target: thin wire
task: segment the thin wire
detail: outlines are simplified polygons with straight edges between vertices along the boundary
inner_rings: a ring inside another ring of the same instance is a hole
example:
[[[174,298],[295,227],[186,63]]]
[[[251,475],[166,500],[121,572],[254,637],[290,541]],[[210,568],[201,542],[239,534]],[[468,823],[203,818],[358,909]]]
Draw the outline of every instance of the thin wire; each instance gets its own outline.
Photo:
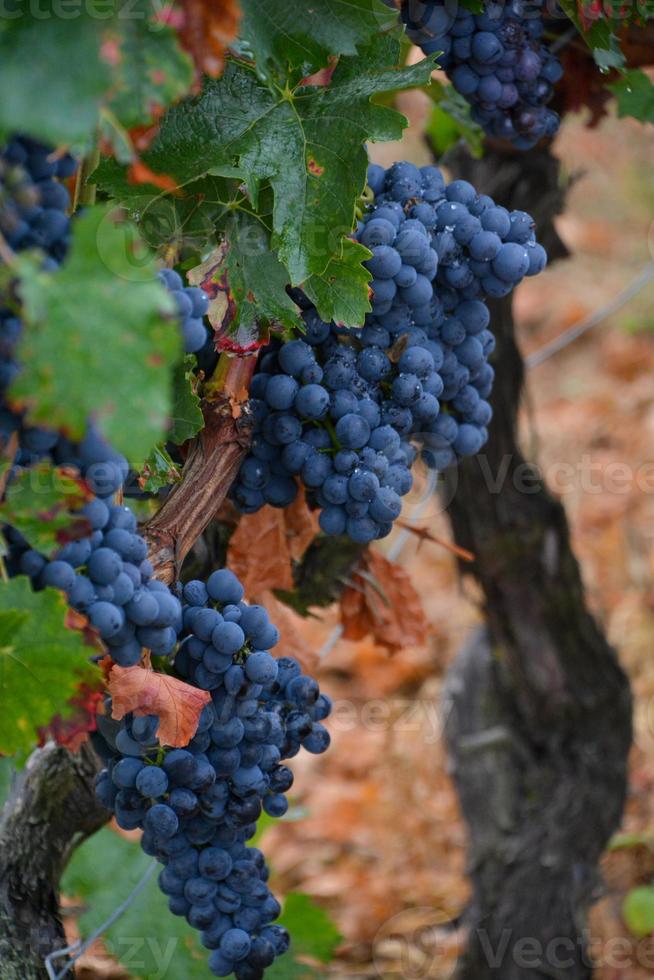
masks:
[[[568,329],[525,359],[526,368],[532,369],[538,366],[555,354],[562,350],[585,333],[619,310],[633,299],[648,283],[654,279],[654,260],[645,266],[636,278],[607,304],[577,324]]]
[[[112,913],[107,920],[98,927],[82,942],[78,941],[64,948],[56,950],[46,956],[44,962],[50,980],[62,980],[79,957],[106,931],[121,917],[138,896],[148,882],[157,866],[157,861],[152,861],[139,881],[127,898]],[[56,973],[52,961],[69,954],[73,954],[60,972]]]

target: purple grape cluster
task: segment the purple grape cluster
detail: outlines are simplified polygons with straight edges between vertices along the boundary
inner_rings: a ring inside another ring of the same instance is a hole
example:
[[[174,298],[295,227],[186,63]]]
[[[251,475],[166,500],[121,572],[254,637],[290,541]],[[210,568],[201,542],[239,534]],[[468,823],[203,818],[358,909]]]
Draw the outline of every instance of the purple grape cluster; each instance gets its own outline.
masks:
[[[506,3],[486,0],[482,13],[474,14],[459,3],[451,3],[446,0],[402,0],[401,13],[409,38],[427,54],[441,52],[438,60],[457,90],[472,106],[472,116],[490,136],[508,140],[521,150],[529,149],[542,138],[555,135],[559,127],[559,115],[546,107],[563,72],[561,64],[543,42],[544,24],[544,0],[528,5],[522,0],[510,0]]]
[[[43,268],[53,272],[66,257],[71,238],[70,195],[63,181],[74,173],[77,163],[69,153],[59,154],[52,148],[25,136],[15,136],[0,151],[0,234],[13,252],[36,247],[44,253]],[[18,449],[15,459],[16,466],[28,466],[47,456],[57,464],[78,465],[85,477],[89,464],[97,469],[99,460],[86,465],[83,459],[84,452],[56,431],[26,424],[23,413],[12,410],[6,400],[6,391],[20,370],[15,354],[22,330],[20,315],[16,311],[19,304],[10,287],[6,298],[0,297],[0,442],[5,443],[16,433],[18,440]],[[174,270],[164,269],[159,276],[176,301],[178,322],[186,353],[200,352],[208,345],[208,333],[203,321],[208,305],[208,297],[200,287],[184,287],[181,277]],[[107,493],[114,492],[123,484],[124,476],[114,489]],[[89,438],[98,442],[90,427]],[[97,490],[100,497],[109,495]]]
[[[69,154],[56,155],[53,149],[27,137],[15,136],[0,151],[0,234],[9,248],[16,253],[31,248],[40,248],[44,254],[44,269],[55,269],[66,255],[70,240],[70,195],[63,181],[74,173],[77,161]],[[16,297],[0,298],[0,438],[4,443],[16,432],[20,432],[20,442],[29,452],[41,452],[41,447],[52,448],[57,440],[56,435],[38,427],[22,427],[21,415],[12,411],[5,402],[5,392],[20,370],[13,354],[21,335],[21,322],[15,311]]]
[[[525,276],[535,275],[546,266],[547,254],[536,240],[533,220],[526,212],[505,210],[464,180],[445,183],[441,170],[400,161],[387,170],[370,165],[367,179],[375,200],[356,229],[356,238],[373,252],[366,264],[372,276],[372,309],[362,328],[348,329],[324,322],[301,294],[293,294],[302,309],[303,339],[272,343],[261,355],[250,389],[256,434],[230,494],[243,512],[255,512],[266,503],[285,508],[295,498],[298,477],[307,489],[310,503],[320,508],[320,526],[326,534],[345,534],[361,544],[388,535],[412,484],[411,467],[420,448],[426,465],[441,470],[479,451],[487,440],[492,411],[488,401],[495,373],[488,360],[495,347],[486,298],[506,296]]]
[[[321,722],[330,714],[331,702],[291,658],[274,659],[268,651],[280,636],[263,607],[244,604],[242,585],[228,569],[214,571],[206,583],[193,580],[180,589],[185,634],[175,658],[176,671],[189,682],[211,692],[211,703],[204,708],[195,737],[183,748],[168,749],[157,741],[158,716],[126,717],[105,747],[107,767],[97,778],[96,793],[124,829],[143,828],[142,848],[165,864],[158,881],[173,914],[185,917],[191,926],[201,931],[201,943],[210,950],[209,969],[222,978],[233,973],[238,980],[260,980],[268,966],[289,948],[288,932],[273,924],[281,908],[267,886],[268,870],[262,852],[248,845],[262,810],[276,818],[285,814],[293,773],[283,762],[298,753],[301,746],[316,754],[327,750],[330,737]]]
[[[185,353],[197,353],[204,347],[207,341],[208,335],[203,319],[207,312],[209,301],[207,294],[201,287],[193,286],[184,286],[182,278],[175,270],[166,268],[161,270],[159,274],[161,280],[171,293],[175,301],[183,340]]]

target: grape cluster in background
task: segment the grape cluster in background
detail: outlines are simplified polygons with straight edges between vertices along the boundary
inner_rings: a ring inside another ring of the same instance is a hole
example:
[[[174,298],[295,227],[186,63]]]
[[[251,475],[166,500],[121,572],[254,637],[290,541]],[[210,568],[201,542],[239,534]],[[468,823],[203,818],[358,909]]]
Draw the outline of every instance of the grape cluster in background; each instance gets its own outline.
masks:
[[[438,63],[446,72],[454,87],[472,106],[472,117],[490,136],[511,141],[519,150],[531,149],[541,138],[554,136],[559,128],[559,115],[547,107],[554,93],[554,86],[564,74],[561,64],[543,42],[545,5],[542,0],[527,5],[520,0],[510,0],[506,3],[484,2],[482,13],[474,14],[459,3],[454,4],[441,0],[402,0],[401,15],[409,38],[427,54],[439,54]]]
[[[21,135],[12,138],[0,151],[0,230],[5,246],[14,253],[37,248],[43,255],[42,266],[45,271],[55,271],[67,255],[71,236],[71,195],[64,181],[76,173],[77,161],[68,153],[60,153],[51,147]],[[126,474],[116,480],[100,470],[112,460],[122,469],[128,464],[105,445],[98,459],[86,459],[84,454],[58,431],[26,424],[23,414],[7,404],[6,391],[21,369],[14,356],[22,331],[18,297],[10,295],[0,307],[0,437],[5,443],[15,433],[19,443],[14,465],[28,466],[47,456],[56,464],[77,466],[95,491],[94,471],[101,484],[97,489],[102,497],[113,493],[123,484]],[[201,352],[211,345],[203,319],[208,307],[208,297],[201,288],[185,286],[180,275],[166,268],[160,274],[162,283],[168,288],[177,305],[177,323],[186,353]],[[89,424],[90,438],[95,439],[94,455],[98,455],[97,434]]]
[[[506,210],[462,179],[447,185],[439,168],[400,161],[387,170],[371,164],[367,179],[375,199],[356,228],[355,237],[373,253],[366,265],[371,275],[371,311],[362,328],[345,328],[323,321],[299,290],[292,294],[303,310],[304,339],[274,340],[262,353],[249,391],[256,435],[230,494],[242,512],[253,513],[266,504],[284,508],[294,500],[301,479],[312,505],[320,508],[320,526],[326,534],[344,534],[362,544],[388,535],[401,510],[401,498],[412,489],[411,467],[419,452],[428,466],[440,471],[479,451],[487,440],[492,411],[488,401],[495,373],[488,360],[495,346],[486,299],[506,296],[526,276],[537,275],[547,264],[546,252],[536,240],[533,220],[526,212]]]
[[[301,748],[320,754],[329,746],[329,735],[321,723],[331,713],[331,703],[313,679],[303,674],[297,661],[286,657],[275,659],[268,651],[280,637],[263,607],[244,604],[242,585],[228,569],[219,569],[204,582],[195,580],[178,589],[183,605],[183,638],[175,659],[176,670],[191,683],[211,693],[211,703],[204,708],[196,734],[185,748],[169,749],[160,746],[156,737],[159,721],[156,715],[126,716],[116,733],[107,726],[97,745],[108,766],[97,778],[96,795],[114,813],[121,828],[144,830],[141,847],[166,865],[158,878],[172,913],[183,917],[201,933],[201,943],[210,951],[209,968],[219,978],[234,974],[237,980],[260,980],[268,966],[289,948],[288,932],[273,924],[281,908],[267,886],[269,872],[261,851],[246,844],[256,833],[256,822],[262,811],[279,818],[287,811],[286,793],[293,783],[293,773],[282,762],[296,755]]]

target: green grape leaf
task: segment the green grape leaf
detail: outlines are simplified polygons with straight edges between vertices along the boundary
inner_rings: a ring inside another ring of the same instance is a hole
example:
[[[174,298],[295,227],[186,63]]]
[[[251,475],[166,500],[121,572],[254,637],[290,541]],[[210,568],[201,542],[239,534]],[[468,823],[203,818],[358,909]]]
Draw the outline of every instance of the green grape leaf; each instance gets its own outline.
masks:
[[[242,0],[243,20],[240,33],[243,40],[247,42],[260,69],[271,61],[284,70],[288,66],[301,68],[304,75],[308,75],[319,68],[327,65],[330,55],[356,56],[357,48],[396,20],[397,14],[378,0],[298,0],[291,4],[281,3],[277,0]]]
[[[181,49],[175,32],[155,18],[154,6],[145,0],[137,16],[118,17],[105,40],[105,45],[114,44],[114,66],[111,89],[107,101],[108,107],[120,124],[128,128],[151,122],[152,118],[188,91],[195,76],[191,58]]]
[[[171,915],[164,895],[157,885],[158,868],[149,878],[142,890],[120,918],[109,927],[103,938],[109,954],[115,956],[131,976],[151,978],[157,976],[163,979],[206,980],[208,974],[207,953],[200,945],[199,934],[182,918]],[[78,920],[81,934],[86,936],[108,918],[114,909],[126,899],[151,866],[157,867],[153,859],[143,853],[137,842],[129,841],[107,828],[103,828],[76,850],[63,876],[62,890],[67,896],[83,901],[84,910]],[[108,877],[100,872],[103,867],[119,869]]]
[[[35,742],[37,729],[48,724],[55,715],[65,717],[70,713],[69,700],[75,693],[80,683],[97,675],[97,668],[88,663],[89,648],[84,645],[81,633],[65,626],[68,608],[64,593],[48,588],[35,594],[27,577],[20,576],[0,585],[0,702],[3,706],[0,715],[0,753],[7,754],[28,750]]]
[[[228,246],[225,256],[225,269],[231,297],[235,305],[234,316],[230,324],[229,331],[238,335],[241,346],[248,347],[247,337],[253,342],[259,338],[262,327],[265,331],[272,326],[294,329],[298,326],[298,308],[286,292],[288,273],[270,248],[270,237],[266,229],[252,216],[241,213],[234,216],[227,229]]]
[[[333,320],[338,323],[348,326],[356,326],[362,324],[366,315],[371,309],[368,286],[371,276],[361,263],[372,256],[368,248],[348,238],[343,240],[341,255],[330,260],[324,272],[310,276],[303,285],[304,292],[315,305],[321,317],[327,321]]]
[[[600,69],[605,71],[615,68],[622,68],[625,64],[625,59],[620,47],[619,41],[616,35],[616,29],[621,25],[619,21],[621,17],[617,0],[615,4],[615,14],[613,17],[610,4],[604,8],[602,15],[598,17],[595,12],[586,16],[583,7],[577,0],[560,0],[562,10],[577,28],[582,37],[592,52],[596,63]]]
[[[196,361],[194,355],[187,355],[178,362],[173,373],[173,399],[172,426],[168,437],[175,445],[180,445],[196,435],[204,426],[204,418],[198,393],[198,380],[194,372]]]
[[[631,116],[642,122],[654,123],[654,85],[648,75],[641,70],[631,70],[616,82],[608,87],[617,98],[618,117]]]
[[[86,536],[91,530],[88,521],[78,512],[91,496],[80,477],[64,467],[53,467],[46,461],[21,470],[17,478],[10,483],[0,506],[0,522],[9,524],[21,533],[32,547],[49,557],[61,544]]]
[[[632,934],[639,938],[643,938],[654,932],[654,886],[642,886],[632,889],[626,896],[623,905],[622,912],[625,923]]]
[[[473,156],[480,159],[483,154],[484,134],[482,128],[472,120],[469,103],[450,85],[433,85],[429,88],[429,93],[435,104],[425,129],[427,135],[430,139],[437,157],[441,157],[445,152],[460,141],[464,140]]]
[[[217,166],[236,166],[246,175],[247,183],[270,181],[274,194],[272,247],[287,268],[292,285],[300,285],[313,274],[322,275],[331,259],[341,254],[343,239],[354,227],[356,202],[365,185],[367,161],[364,140],[398,140],[407,121],[393,109],[371,103],[377,93],[427,84],[435,61],[430,58],[407,68],[392,68],[399,56],[399,44],[386,36],[358,58],[341,58],[328,87],[299,87],[290,93],[267,87],[251,65],[229,61],[222,78],[209,80],[199,98],[172,108],[162,120],[160,132],[144,160],[155,172],[171,173],[182,183],[193,181]]]
[[[163,444],[162,444],[155,447],[146,460],[139,476],[139,485],[141,489],[149,493],[156,493],[164,487],[168,487],[181,479],[181,471],[172,459]]]
[[[129,222],[114,220],[112,209],[100,205],[85,212],[75,223],[72,247],[66,263],[53,274],[40,271],[39,263],[31,256],[20,256],[17,262],[26,328],[18,350],[18,359],[30,368],[18,376],[10,391],[11,399],[27,407],[30,422],[62,428],[74,438],[82,438],[89,416],[93,413],[101,430],[114,447],[125,454],[133,465],[139,468],[155,444],[163,441],[172,413],[171,373],[180,356],[181,336],[173,320],[165,317],[175,311],[173,299],[157,278],[153,257],[144,247]]]
[[[206,980],[208,952],[201,947],[197,930],[192,929],[183,918],[170,916],[166,898],[157,886],[157,870],[153,871],[138,894],[120,918],[109,927],[103,938],[108,953],[115,956],[132,976],[150,978],[157,976],[164,980]],[[62,879],[62,893],[85,903],[79,922],[81,935],[86,936],[108,918],[111,914],[132,892],[155,862],[141,851],[139,845],[120,836],[108,828],[104,828],[75,850]],[[297,962],[294,954],[312,955],[326,963],[340,938],[327,916],[304,895],[289,896],[280,922],[289,929],[298,930],[298,940],[294,935],[291,950],[265,973],[275,980],[308,980],[316,976],[316,971]],[[107,878],[100,870],[109,867],[121,870]],[[324,935],[311,936],[311,930],[324,930]]]
[[[10,0],[0,20],[0,90],[3,94],[0,104],[0,131],[4,136],[17,131],[57,144],[83,142],[89,138],[96,124],[100,102],[110,80],[109,70],[101,56],[102,33],[107,27],[107,9],[101,0],[89,0],[72,16],[62,16],[61,5],[55,0],[41,0],[37,15],[14,0]]]
[[[327,964],[333,957],[335,949],[343,938],[327,913],[306,894],[292,892],[286,896],[282,914],[279,921],[292,935],[294,952],[309,956]]]

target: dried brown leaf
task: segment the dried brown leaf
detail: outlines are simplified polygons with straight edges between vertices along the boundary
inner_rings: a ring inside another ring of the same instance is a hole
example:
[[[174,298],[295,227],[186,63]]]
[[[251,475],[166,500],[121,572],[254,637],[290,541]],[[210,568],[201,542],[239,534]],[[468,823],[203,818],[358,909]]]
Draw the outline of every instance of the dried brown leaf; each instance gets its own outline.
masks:
[[[373,636],[376,642],[395,652],[406,647],[423,645],[428,638],[427,623],[420,599],[406,571],[400,566],[388,560],[379,552],[371,550],[365,556],[352,577],[352,585],[345,590],[341,599],[341,618],[346,639],[359,640],[369,635]]]
[[[181,0],[185,20],[179,31],[180,40],[193,59],[198,73],[216,77],[220,74],[223,68],[225,54],[228,46],[237,36],[241,15],[241,11],[237,0]]]
[[[137,666],[125,668],[115,665],[111,671],[108,687],[112,698],[112,718],[119,720],[132,711],[137,717],[152,714],[158,715],[160,719],[158,737],[161,744],[175,747],[186,746],[196,733],[200,715],[204,707],[212,699],[209,692],[200,690],[173,677]]]
[[[298,494],[293,503],[283,511],[288,541],[288,547],[293,561],[300,561],[308,548],[319,532],[318,512],[309,509],[304,488],[300,487]]]
[[[278,589],[289,590],[293,589],[293,581],[290,555],[283,512],[268,505],[254,514],[243,516],[230,540],[227,557],[227,565],[241,581],[245,590],[246,597],[252,597],[267,589]]]

